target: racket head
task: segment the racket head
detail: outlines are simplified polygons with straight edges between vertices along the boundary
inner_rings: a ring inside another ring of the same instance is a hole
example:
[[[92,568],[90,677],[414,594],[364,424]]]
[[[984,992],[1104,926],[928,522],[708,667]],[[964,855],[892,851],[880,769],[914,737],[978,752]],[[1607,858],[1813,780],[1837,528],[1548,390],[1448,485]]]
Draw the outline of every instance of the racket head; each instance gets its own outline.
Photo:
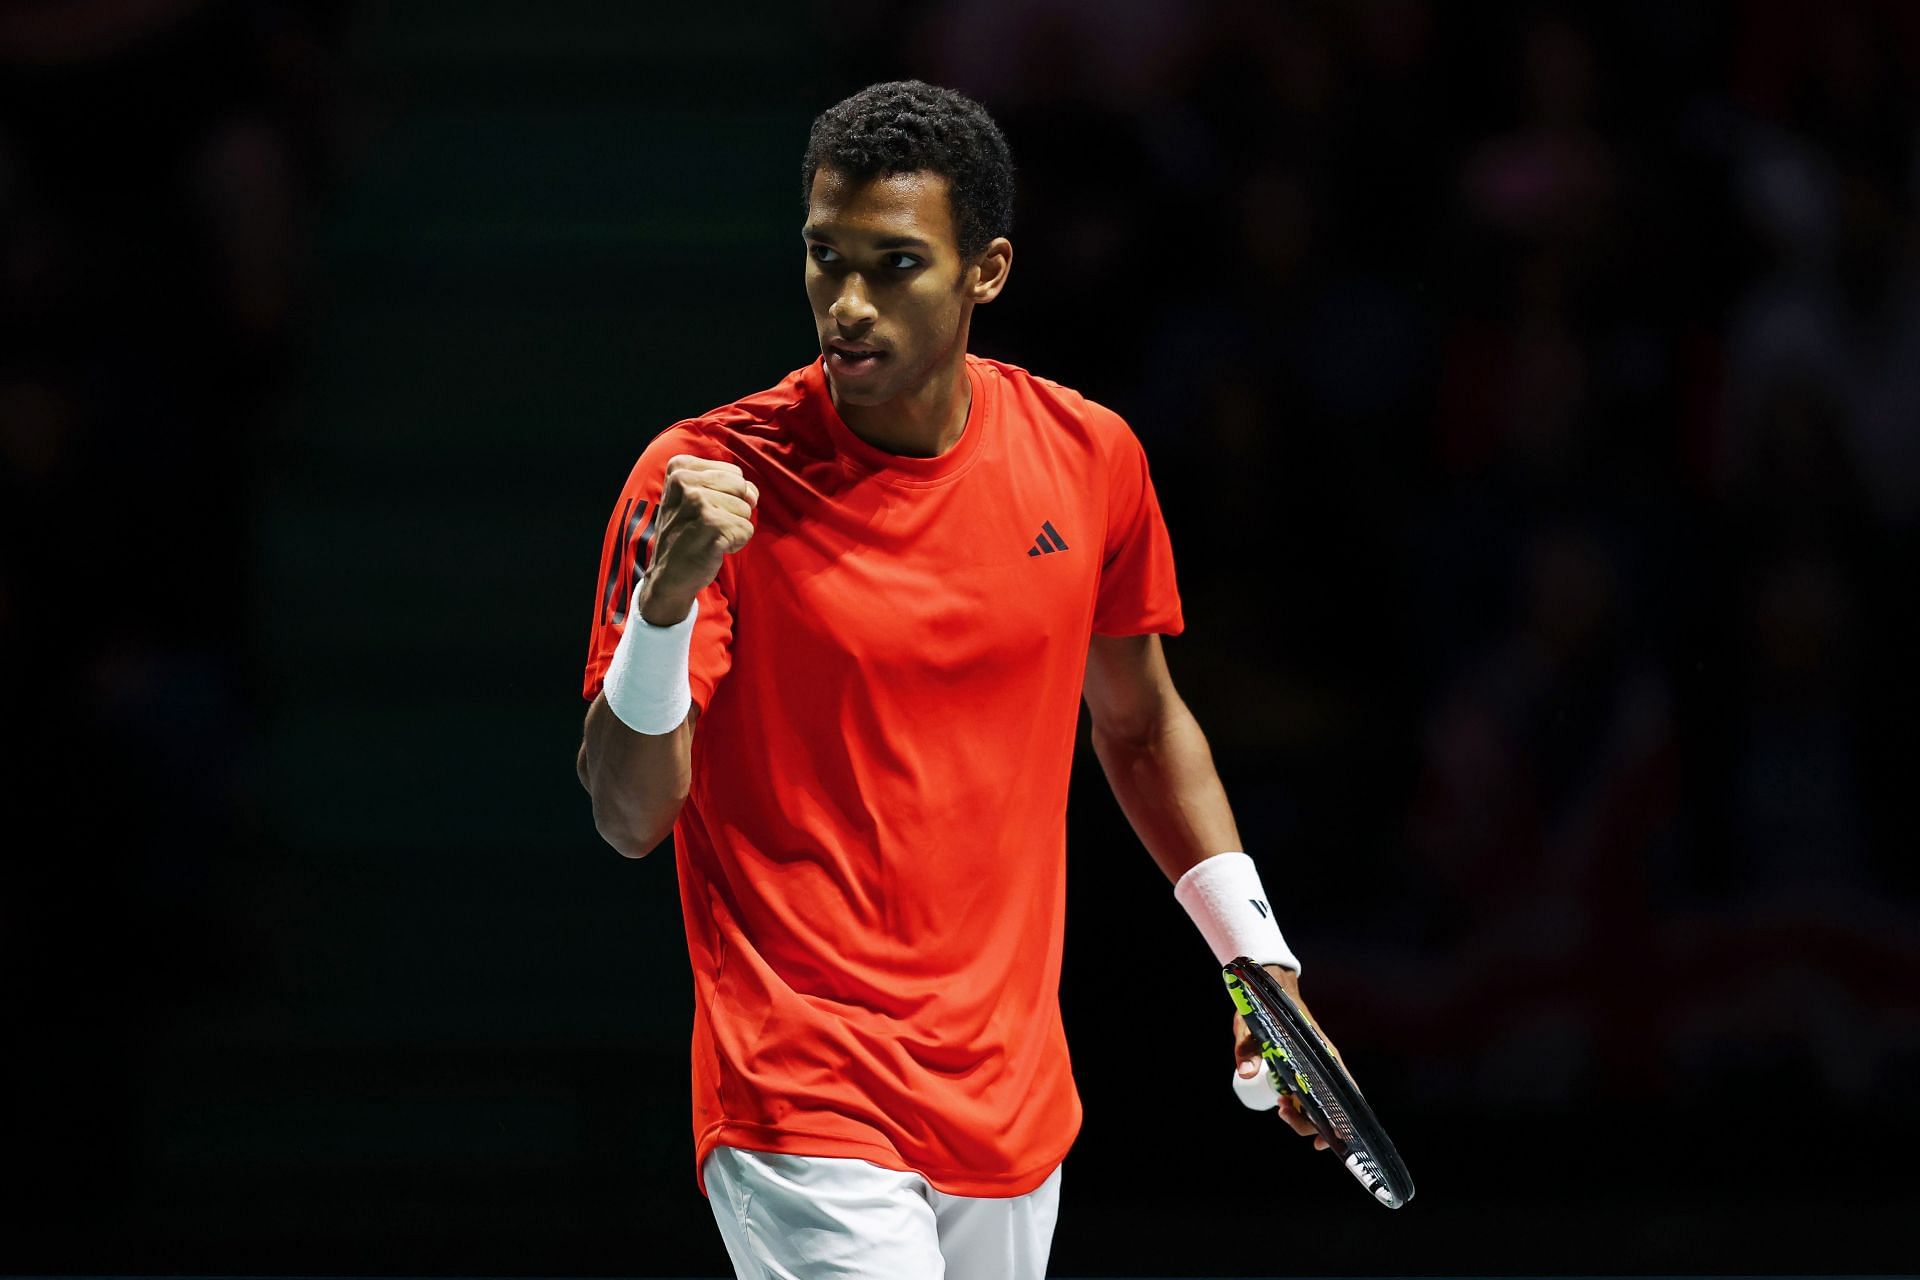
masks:
[[[1260,1045],[1271,1082],[1284,1094],[1291,1094],[1351,1174],[1382,1204],[1398,1209],[1413,1197],[1414,1185],[1403,1161],[1358,1088],[1315,1027],[1270,972],[1245,957],[1238,957],[1223,967],[1223,976],[1236,1007]]]

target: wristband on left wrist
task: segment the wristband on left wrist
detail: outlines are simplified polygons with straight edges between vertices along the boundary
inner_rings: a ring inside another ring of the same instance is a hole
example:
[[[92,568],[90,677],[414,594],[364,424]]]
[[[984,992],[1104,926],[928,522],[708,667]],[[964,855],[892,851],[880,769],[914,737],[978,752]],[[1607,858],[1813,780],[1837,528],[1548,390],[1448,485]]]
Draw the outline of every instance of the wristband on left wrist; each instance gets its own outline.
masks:
[[[1183,874],[1175,884],[1175,896],[1193,920],[1221,965],[1242,955],[1260,964],[1276,964],[1298,973],[1302,966],[1283,938],[1253,859],[1243,851],[1229,851],[1206,858]]]

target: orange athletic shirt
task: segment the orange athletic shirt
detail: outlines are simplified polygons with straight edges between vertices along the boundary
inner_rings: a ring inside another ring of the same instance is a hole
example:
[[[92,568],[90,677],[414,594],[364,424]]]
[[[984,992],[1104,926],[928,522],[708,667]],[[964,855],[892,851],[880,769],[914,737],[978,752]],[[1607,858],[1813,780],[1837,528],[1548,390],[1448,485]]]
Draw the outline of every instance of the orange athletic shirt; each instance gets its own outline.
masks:
[[[760,490],[753,537],[701,595],[689,669],[697,719],[690,793],[674,827],[676,862],[696,993],[692,1059],[696,1171],[713,1146],[852,1158],[919,1173],[944,1193],[1005,1198],[1034,1190],[1067,1153],[1082,1120],[1059,1012],[1068,781],[1090,634],[1178,633],[1183,628],[1171,552],[1142,449],[1120,416],[1066,388],[1007,364],[968,356],[972,398],[963,438],[934,459],[893,456],[855,437],[836,413],[818,360],[772,388],[663,431],[643,452],[615,506],[603,550],[583,694],[595,697],[620,634],[668,459],[680,452],[737,463]]]

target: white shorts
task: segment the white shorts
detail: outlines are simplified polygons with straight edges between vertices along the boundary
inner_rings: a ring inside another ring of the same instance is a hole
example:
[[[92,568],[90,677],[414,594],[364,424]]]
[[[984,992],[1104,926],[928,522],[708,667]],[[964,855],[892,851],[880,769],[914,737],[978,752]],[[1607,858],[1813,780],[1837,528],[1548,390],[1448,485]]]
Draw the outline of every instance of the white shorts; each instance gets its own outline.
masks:
[[[1043,1280],[1058,1208],[1060,1168],[1030,1194],[1008,1198],[973,1198],[940,1193],[918,1174],[896,1172],[859,1159],[775,1154],[718,1146],[707,1156],[703,1169],[708,1196],[738,1280]]]

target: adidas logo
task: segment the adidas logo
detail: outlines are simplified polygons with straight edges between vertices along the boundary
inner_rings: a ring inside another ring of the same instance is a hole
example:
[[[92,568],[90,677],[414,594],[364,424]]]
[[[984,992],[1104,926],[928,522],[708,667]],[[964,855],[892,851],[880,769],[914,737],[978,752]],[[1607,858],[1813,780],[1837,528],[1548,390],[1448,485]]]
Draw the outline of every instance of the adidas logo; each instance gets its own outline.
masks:
[[[1068,545],[1049,521],[1043,523],[1041,534],[1036,537],[1034,546],[1025,553],[1030,557],[1068,550]]]

